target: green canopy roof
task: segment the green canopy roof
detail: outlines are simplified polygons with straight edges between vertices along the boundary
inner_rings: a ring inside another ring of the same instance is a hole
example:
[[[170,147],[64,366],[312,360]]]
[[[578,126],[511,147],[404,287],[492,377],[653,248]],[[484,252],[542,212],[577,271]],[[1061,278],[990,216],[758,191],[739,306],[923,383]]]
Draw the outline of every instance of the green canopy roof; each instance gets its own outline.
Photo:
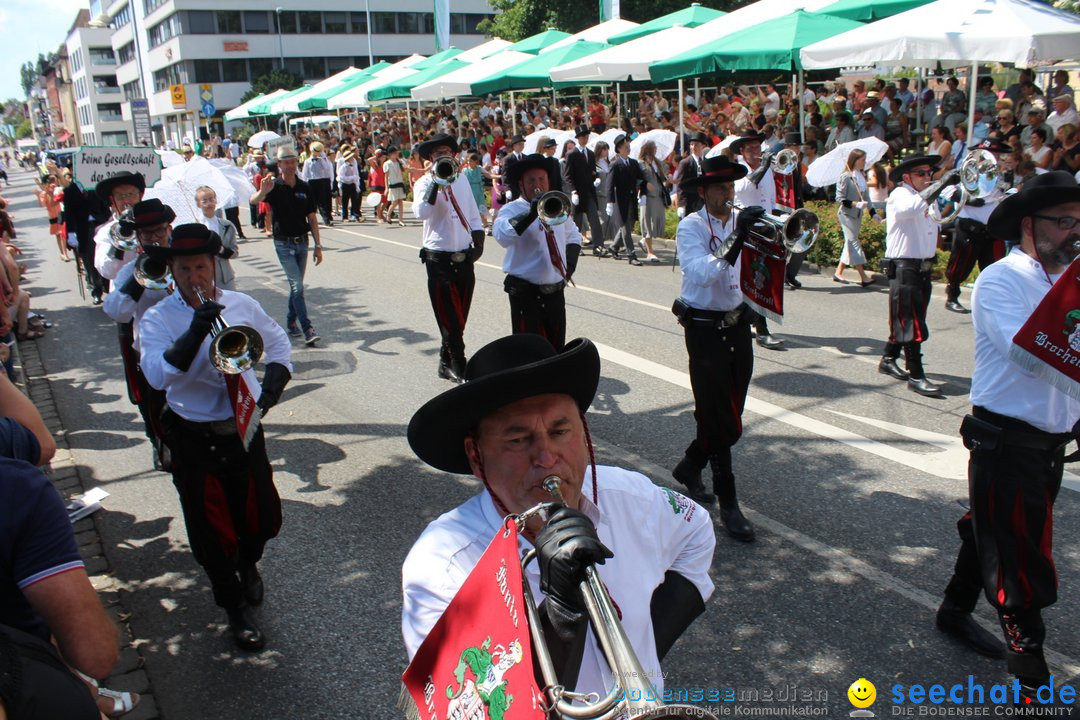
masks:
[[[313,86],[306,84],[298,88],[287,92],[283,94],[271,97],[268,101],[249,108],[248,112],[248,116],[265,115],[270,113],[270,106],[291,96],[308,89]]]
[[[413,69],[417,71],[425,70],[440,64],[454,57],[463,51],[455,47],[450,47],[445,50],[441,51],[422,60],[410,66]]]
[[[611,47],[605,43],[577,41],[544,53],[471,84],[472,94],[477,96],[513,90],[551,87],[550,70],[557,66]],[[557,83],[556,87],[567,85],[581,85],[580,81],[571,83]]]
[[[505,50],[536,54],[545,48],[565,38],[570,37],[569,33],[551,29],[542,32],[519,41],[508,46]]]
[[[654,84],[682,78],[736,71],[791,71],[801,68],[799,53],[802,47],[862,26],[859,22],[827,15],[801,11],[754,25],[650,66],[650,76]]]
[[[339,94],[360,84],[371,81],[375,72],[390,65],[382,61],[361,71],[338,84],[322,92],[305,99],[298,104],[300,110],[325,110],[328,105],[328,101]]]
[[[367,98],[369,102],[380,100],[411,99],[411,89],[416,86],[468,65],[468,63],[452,58],[443,63],[425,70],[392,80],[367,91]]]
[[[839,0],[831,4],[820,8],[816,12],[859,21],[868,22],[879,20],[929,3],[932,0]]]
[[[621,44],[640,37],[678,25],[693,28],[727,14],[709,7],[704,7],[698,3],[693,3],[688,7],[662,16],[641,24],[622,33],[612,36],[607,40],[614,45]]]

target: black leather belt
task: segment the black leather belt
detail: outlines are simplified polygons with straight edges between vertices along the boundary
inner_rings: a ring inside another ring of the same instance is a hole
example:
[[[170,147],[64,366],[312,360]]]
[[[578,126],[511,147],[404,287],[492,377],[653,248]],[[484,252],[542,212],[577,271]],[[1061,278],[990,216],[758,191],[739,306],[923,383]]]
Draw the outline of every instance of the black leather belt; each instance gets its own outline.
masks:
[[[455,252],[437,251],[425,248],[421,250],[421,260],[424,262],[431,262],[443,264],[459,264],[472,259],[472,250],[470,249]]]
[[[308,237],[306,234],[301,236],[274,236],[273,240],[277,241],[289,243],[307,243]]]
[[[549,284],[535,284],[513,275],[508,275],[505,282],[506,286],[517,290],[534,290],[542,295],[547,295],[556,293],[562,290],[565,286],[565,281]]]
[[[882,263],[893,263],[897,269],[915,269],[920,272],[926,273],[932,271],[935,262],[933,258],[925,259],[901,258],[885,258]]]
[[[220,436],[228,436],[237,435],[238,432],[235,419],[227,419],[223,420],[202,422],[189,420],[176,413],[172,408],[168,408],[166,412],[178,421],[182,425],[189,430],[197,432],[201,434]]]
[[[726,311],[705,310],[691,307],[679,298],[673,305],[672,310],[684,328],[688,322],[698,326],[714,327],[720,329],[724,329],[736,326],[742,321],[749,317],[748,306],[744,303],[732,310]]]
[[[987,422],[1001,430],[1003,444],[1014,446],[1046,451],[1055,451],[1071,442],[1076,436],[1072,433],[1053,433],[1041,430],[1023,421],[988,410],[980,406],[973,406],[972,415],[980,420]]]

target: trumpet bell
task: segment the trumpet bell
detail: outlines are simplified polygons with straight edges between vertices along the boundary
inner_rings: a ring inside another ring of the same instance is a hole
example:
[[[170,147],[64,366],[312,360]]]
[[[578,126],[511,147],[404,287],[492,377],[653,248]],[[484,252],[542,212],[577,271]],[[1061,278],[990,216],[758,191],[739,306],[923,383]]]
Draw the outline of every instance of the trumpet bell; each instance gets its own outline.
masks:
[[[109,228],[109,239],[112,246],[123,251],[134,251],[138,249],[139,243],[136,237],[134,230],[130,228],[125,220],[127,219],[123,214],[120,219]],[[128,211],[125,211],[125,215],[128,215]]]
[[[947,224],[957,217],[969,199],[969,192],[963,184],[946,186],[933,198],[929,202],[929,216],[936,224]]]
[[[783,242],[788,251],[792,253],[805,253],[812,247],[816,240],[819,228],[819,221],[817,215],[811,211],[804,208],[794,210],[782,226]]]
[[[988,196],[996,190],[1000,183],[999,171],[997,159],[986,149],[972,151],[960,166],[960,183],[967,192],[970,198],[983,198]]]
[[[566,194],[559,191],[551,191],[542,195],[538,202],[537,212],[540,220],[549,227],[559,225],[570,219],[572,208],[572,202]]]
[[[445,186],[449,186],[456,180],[458,173],[457,163],[452,158],[443,156],[434,161],[431,170],[434,182],[438,185]]]
[[[261,359],[263,352],[263,340],[257,331],[247,326],[239,325],[227,327],[215,335],[210,346],[210,360],[212,365],[224,374],[240,374],[251,368]]]
[[[795,151],[788,149],[783,149],[771,158],[770,166],[775,174],[787,175],[791,175],[799,165],[799,156]]]
[[[133,270],[133,274],[137,282],[143,287],[150,290],[168,290],[173,280],[166,263],[152,258],[147,254],[137,256]]]

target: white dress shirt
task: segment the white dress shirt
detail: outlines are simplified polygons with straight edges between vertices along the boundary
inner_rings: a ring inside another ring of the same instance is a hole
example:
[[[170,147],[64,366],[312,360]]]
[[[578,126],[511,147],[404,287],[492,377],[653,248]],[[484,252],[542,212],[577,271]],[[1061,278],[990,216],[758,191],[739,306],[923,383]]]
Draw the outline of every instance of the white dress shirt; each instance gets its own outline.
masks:
[[[139,322],[147,310],[169,294],[165,291],[145,289],[137,302],[130,296],[120,290],[133,275],[135,263],[131,262],[121,268],[112,284],[111,289],[104,299],[103,310],[110,318],[119,323],[133,322],[134,338],[134,347],[137,351],[140,347]]]
[[[747,176],[735,181],[734,185],[735,191],[735,204],[741,207],[759,206],[764,208],[767,213],[771,213],[775,209],[776,203],[776,188],[772,169],[767,169],[757,186],[748,178],[753,172],[748,163],[740,156],[738,162],[748,168],[749,172]]]
[[[423,221],[423,247],[433,251],[446,252],[461,252],[471,247],[471,231],[483,231],[483,222],[468,180],[463,173],[459,173],[450,187],[469,227],[470,231],[467,232],[447,193],[441,189],[437,193],[435,205],[427,202],[426,198],[433,181],[431,173],[426,173],[414,183],[412,208],[415,217]]]
[[[320,154],[316,156],[311,157],[305,162],[300,175],[302,179],[309,183],[311,180],[328,179],[332,179],[334,170],[333,166],[324,154]]]
[[[243,170],[248,179],[253,182],[256,177],[261,173],[257,160],[251,158],[244,167]]]
[[[730,265],[721,257],[715,257],[710,246],[710,240],[714,234],[718,239],[715,245],[719,246],[734,233],[738,211],[733,211],[727,223],[709,215],[705,207],[679,221],[676,233],[677,251],[682,277],[681,299],[688,305],[699,310],[728,311],[736,309],[744,300],[740,286],[740,259],[736,258],[735,266]]]
[[[189,327],[195,310],[186,303],[179,291],[148,309],[140,322],[141,341],[140,366],[151,387],[166,391],[167,403],[172,410],[185,419],[196,422],[218,421],[233,418],[233,410],[229,401],[224,376],[211,365],[209,357],[210,335],[205,338],[189,369],[183,372],[164,360],[164,354]],[[264,345],[263,363],[279,362],[291,371],[291,344],[285,331],[267,315],[256,301],[244,294],[219,289],[216,301],[226,307],[220,316],[231,325],[246,325],[255,329],[261,335]],[[250,386],[258,387],[257,381]]]
[[[355,186],[359,184],[359,173],[357,163],[355,159],[350,161],[338,160],[337,165],[337,172],[339,185],[353,185]]]
[[[1080,403],[1010,360],[1008,355],[1014,336],[1029,318],[1059,276],[1047,276],[1041,264],[1015,246],[1006,257],[983,270],[976,281],[972,304],[972,315],[975,332],[975,366],[971,381],[971,403],[996,413],[1021,420],[1047,432],[1062,433],[1070,431],[1080,415]],[[1057,341],[1067,347],[1069,338],[1059,334]]]
[[[929,259],[935,256],[939,226],[929,216],[929,206],[909,184],[901,183],[891,193],[886,203],[886,258]]]
[[[665,571],[673,570],[694,584],[706,603],[714,588],[709,574],[716,538],[710,517],[704,509],[678,493],[657,486],[641,474],[615,467],[597,466],[599,508],[591,502],[591,473],[586,472],[580,509],[595,523],[599,538],[615,555],[596,569],[622,613],[622,624],[647,676],[662,694],[663,677],[657,656],[650,607],[653,591],[663,582]],[[409,552],[402,569],[403,597],[402,628],[407,654],[411,659],[504,522],[486,490],[430,523]],[[603,697],[615,683],[590,627],[576,687],[578,692],[597,692]],[[523,570],[538,606],[546,596],[540,591],[538,565],[534,560]],[[524,550],[532,546],[522,537],[519,546]]]
[[[552,263],[545,234],[538,219],[532,222],[523,235],[519,236],[513,226],[513,222],[516,218],[529,212],[530,202],[521,197],[507,204],[499,211],[493,230],[494,239],[506,249],[502,271],[536,285],[544,285],[562,282],[563,278]],[[566,246],[572,244],[581,245],[582,238],[574,221],[567,221],[552,228],[557,249],[566,268]]]
[[[136,258],[135,251],[124,251],[122,259],[111,257],[110,252],[113,248],[109,235],[111,228],[119,221],[114,217],[99,227],[94,236],[95,246],[95,267],[101,276],[109,280],[115,280],[121,268]]]
[[[991,194],[984,198],[984,202],[981,206],[975,207],[970,202],[966,203],[959,213],[958,217],[971,219],[986,224],[990,215],[1004,197],[1003,191],[998,187]]]

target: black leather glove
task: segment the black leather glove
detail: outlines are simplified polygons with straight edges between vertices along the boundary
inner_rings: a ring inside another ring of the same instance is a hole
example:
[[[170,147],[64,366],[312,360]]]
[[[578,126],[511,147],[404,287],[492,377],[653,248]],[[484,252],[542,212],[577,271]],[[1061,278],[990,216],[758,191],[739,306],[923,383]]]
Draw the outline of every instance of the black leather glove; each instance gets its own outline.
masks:
[[[471,233],[471,237],[473,249],[472,254],[472,260],[475,261],[479,259],[482,255],[484,250],[485,234],[484,230],[473,230]]]
[[[235,256],[237,253],[235,250],[227,248],[223,245],[218,253],[218,257],[225,259],[229,259]]]
[[[985,198],[973,198],[968,199],[966,205],[973,207],[981,207],[985,206],[986,202]]]
[[[201,346],[203,341],[210,331],[214,321],[225,307],[213,301],[208,301],[196,309],[188,330],[183,333],[163,355],[164,359],[179,370],[185,372],[189,369]]]
[[[576,269],[581,249],[579,244],[566,244],[566,261],[567,279],[569,280],[573,275]]]
[[[553,601],[574,613],[583,612],[584,606],[579,584],[585,579],[585,567],[590,564],[601,564],[614,554],[600,542],[592,521],[579,511],[564,507],[560,507],[553,512],[548,521],[537,535],[535,544],[538,556],[541,589],[547,594],[549,601]]]
[[[511,220],[512,227],[519,236],[523,235],[528,228],[538,217],[538,204],[535,199],[530,205],[528,213],[516,217]]]
[[[677,572],[669,570],[665,574],[665,579],[653,592],[650,605],[650,612],[652,619],[658,659],[662,660],[678,638],[705,609],[703,600],[696,586]]]
[[[765,209],[759,206],[750,206],[739,211],[735,231],[735,240],[723,258],[729,265],[734,266],[741,250],[750,233],[750,228],[765,215]]]
[[[141,297],[145,289],[137,280],[133,274],[124,284],[120,289],[120,292],[129,295],[133,300],[138,301]]]
[[[261,416],[265,416],[269,409],[278,403],[285,386],[292,377],[285,365],[271,362],[266,365],[260,398],[257,403]]]
[[[439,187],[436,183],[432,182],[429,187],[427,193],[424,198],[426,202],[432,205],[436,205]]]

